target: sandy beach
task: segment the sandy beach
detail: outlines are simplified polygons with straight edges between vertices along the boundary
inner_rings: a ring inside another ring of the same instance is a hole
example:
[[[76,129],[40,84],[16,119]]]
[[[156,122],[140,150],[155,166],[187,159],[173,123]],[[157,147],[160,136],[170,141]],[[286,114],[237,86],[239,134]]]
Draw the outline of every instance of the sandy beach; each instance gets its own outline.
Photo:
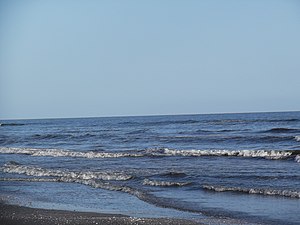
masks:
[[[133,224],[137,225],[141,224],[146,225],[162,224],[167,225],[192,225],[201,224],[196,222],[187,220],[174,219],[160,218],[137,218],[129,217],[124,215],[116,214],[105,214],[99,213],[81,212],[58,210],[54,210],[40,209],[10,205],[0,203],[0,224],[3,225],[61,225],[69,224],[76,225],[95,225],[99,224],[104,225],[122,225]]]

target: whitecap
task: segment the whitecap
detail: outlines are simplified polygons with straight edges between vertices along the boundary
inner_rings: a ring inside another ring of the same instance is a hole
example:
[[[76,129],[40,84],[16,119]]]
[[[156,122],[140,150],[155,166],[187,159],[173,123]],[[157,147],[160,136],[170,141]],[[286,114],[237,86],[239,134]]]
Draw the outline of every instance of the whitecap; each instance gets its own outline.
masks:
[[[143,181],[143,185],[157,186],[170,187],[175,187],[184,186],[190,184],[189,182],[178,182],[162,181],[154,180],[144,179]]]
[[[271,196],[278,196],[296,198],[300,198],[300,191],[290,190],[279,190],[268,188],[265,189],[261,188],[253,188],[233,187],[219,186],[209,185],[203,185],[202,188],[204,189],[213,191],[218,192],[228,192],[226,191],[234,192],[238,192],[250,194],[257,194]]]
[[[22,174],[30,176],[35,176],[42,177],[47,176],[56,177],[60,177],[72,179],[88,180],[90,179],[111,180],[117,180],[121,181],[124,180],[128,180],[132,178],[132,176],[118,172],[104,172],[106,171],[100,172],[84,171],[78,172],[65,170],[61,170],[49,169],[37,167],[21,165],[9,164],[9,163],[4,165],[1,169],[3,172],[10,173]]]

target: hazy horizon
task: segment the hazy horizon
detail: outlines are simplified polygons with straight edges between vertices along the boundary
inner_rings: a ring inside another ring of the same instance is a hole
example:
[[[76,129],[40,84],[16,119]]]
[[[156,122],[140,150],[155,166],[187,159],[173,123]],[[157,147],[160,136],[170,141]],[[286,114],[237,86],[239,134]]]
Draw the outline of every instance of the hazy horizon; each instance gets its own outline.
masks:
[[[88,116],[68,117],[48,117],[42,118],[44,117],[36,118],[6,118],[4,119],[0,118],[0,122],[3,121],[24,120],[38,120],[59,119],[78,119],[99,118],[116,118],[121,117],[119,118],[126,117],[160,117],[167,116],[165,117],[172,116],[183,116],[212,115],[234,114],[254,114],[275,113],[295,113],[300,112],[299,110],[292,110],[290,111],[259,111],[239,112],[218,112],[198,113],[191,113],[171,114],[155,114],[135,115],[110,115],[92,116]]]

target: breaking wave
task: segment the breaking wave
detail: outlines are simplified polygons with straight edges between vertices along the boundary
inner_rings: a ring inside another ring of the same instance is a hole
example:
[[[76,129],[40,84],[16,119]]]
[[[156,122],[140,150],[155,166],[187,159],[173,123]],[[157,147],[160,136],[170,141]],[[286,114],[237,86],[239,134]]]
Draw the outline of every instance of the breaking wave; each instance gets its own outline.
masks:
[[[284,159],[290,157],[295,154],[296,151],[291,151],[269,150],[180,150],[164,149],[164,153],[167,155],[180,156],[228,156],[249,157],[260,158],[273,159]]]
[[[65,170],[60,170],[48,169],[37,167],[19,165],[15,163],[6,163],[3,168],[1,168],[3,172],[9,173],[22,174],[30,176],[46,177],[50,176],[51,177],[58,177],[66,179],[72,179],[87,180],[91,179],[110,180],[117,180],[121,181],[124,180],[128,180],[132,178],[132,176],[128,175],[118,172],[93,172],[89,171],[83,172],[77,172]]]
[[[219,186],[207,185],[203,185],[202,188],[208,190],[218,192],[237,192],[251,194],[256,194],[272,196],[278,196],[294,198],[300,198],[300,191],[285,190],[267,189],[252,188],[232,187]]]
[[[83,177],[75,172],[67,172],[61,173],[61,171],[55,170],[50,170],[42,168],[37,167],[23,166],[17,164],[19,163],[12,163],[8,164],[5,164],[2,170],[5,172],[11,173],[24,174],[32,176],[38,176],[42,177],[47,176],[58,176],[52,179],[44,178],[3,178],[3,181],[14,181],[37,182],[57,182],[76,183],[86,185],[94,188],[98,188],[113,191],[118,191],[127,193],[133,195],[141,200],[158,206],[172,208],[186,211],[188,210],[178,208],[177,205],[168,204],[164,202],[164,197],[157,198],[151,194],[143,190],[139,190],[128,186],[122,185],[112,184],[106,181],[100,180],[96,180],[93,176],[87,177]]]
[[[34,156],[67,157],[94,158],[111,158],[134,157],[168,157],[175,156],[190,157],[213,156],[225,156],[240,157],[255,158],[274,159],[272,160],[294,158],[300,153],[300,151],[295,150],[285,150],[287,151],[279,150],[180,150],[164,148],[156,149],[149,149],[140,151],[112,152],[102,152],[90,151],[84,152],[67,150],[59,149],[45,149],[23,148],[18,148],[0,147],[0,154],[24,154]]]
[[[300,141],[300,136],[296,136],[294,137],[296,141]]]
[[[176,187],[185,186],[190,184],[190,182],[178,182],[162,181],[154,180],[144,179],[143,184],[144,185],[154,186],[171,187]]]
[[[56,178],[0,178],[0,181],[10,181],[14,182],[12,181],[25,182],[57,182],[60,180]]]
[[[109,158],[130,157],[138,157],[143,155],[136,153],[118,152],[114,153],[110,152],[100,152],[90,151],[84,152],[74,151],[59,149],[45,149],[23,148],[14,148],[0,147],[0,153],[5,154],[23,154],[35,156],[41,156],[62,157],[70,157],[91,158]]]

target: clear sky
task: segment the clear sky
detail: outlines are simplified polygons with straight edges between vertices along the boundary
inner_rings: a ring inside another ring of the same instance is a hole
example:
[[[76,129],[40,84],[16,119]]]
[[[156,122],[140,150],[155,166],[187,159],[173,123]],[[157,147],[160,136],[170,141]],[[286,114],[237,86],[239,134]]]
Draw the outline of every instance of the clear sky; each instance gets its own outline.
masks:
[[[45,1],[31,0],[27,1],[4,0],[0,2],[0,118],[34,118],[166,114],[266,111],[279,111],[300,110],[300,1],[294,0],[175,0],[153,0],[149,1],[131,0],[109,0],[105,1],[89,0],[53,0]]]

